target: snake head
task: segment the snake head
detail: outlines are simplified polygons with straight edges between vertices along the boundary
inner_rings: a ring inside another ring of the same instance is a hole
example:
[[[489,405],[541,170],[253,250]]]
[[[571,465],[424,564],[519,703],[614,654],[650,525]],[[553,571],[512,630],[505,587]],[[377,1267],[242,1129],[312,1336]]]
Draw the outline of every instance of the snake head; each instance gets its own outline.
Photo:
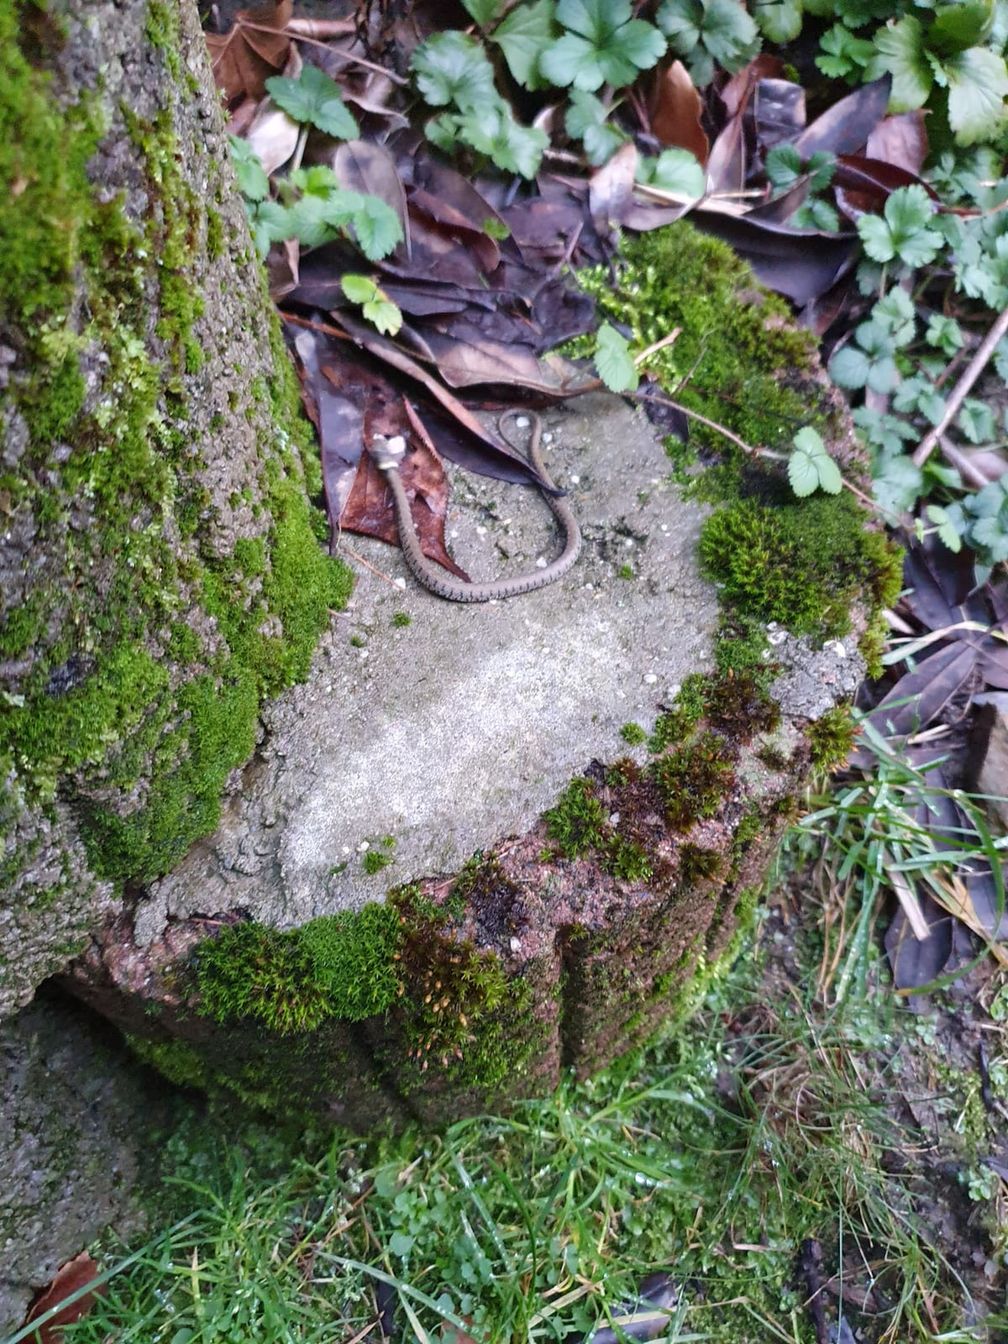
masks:
[[[390,438],[380,435],[374,435],[369,451],[372,459],[379,470],[385,472],[397,470],[405,454],[406,445],[404,437],[400,435]]]

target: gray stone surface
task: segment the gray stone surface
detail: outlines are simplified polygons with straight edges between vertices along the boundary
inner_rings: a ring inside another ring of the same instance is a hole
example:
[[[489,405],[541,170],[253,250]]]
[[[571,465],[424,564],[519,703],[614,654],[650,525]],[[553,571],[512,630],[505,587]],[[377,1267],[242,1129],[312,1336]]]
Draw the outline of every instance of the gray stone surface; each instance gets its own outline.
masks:
[[[34,1293],[51,1281],[56,1269],[112,1223],[124,1236],[137,1230],[144,1220],[136,1199],[135,1185],[156,1150],[150,1139],[165,1114],[165,1092],[152,1073],[136,1063],[117,1039],[117,1032],[98,1023],[77,1006],[42,997],[0,1026],[0,1068],[2,1072],[2,1105],[0,1109],[0,1338],[17,1328]]]
[[[534,593],[478,607],[445,602],[418,586],[393,548],[350,535],[343,540],[360,577],[354,597],[319,649],[309,682],[286,693],[264,716],[264,737],[214,835],[199,843],[175,871],[154,885],[136,911],[136,937],[145,942],[158,936],[169,918],[241,908],[282,927],[382,896],[389,885],[456,869],[474,852],[504,836],[524,831],[594,756],[609,759],[626,752],[618,731],[629,720],[649,726],[689,672],[708,669],[717,614],[715,591],[699,574],[694,552],[704,510],[679,498],[659,437],[644,417],[615,397],[598,393],[547,414],[545,458],[557,484],[568,489],[584,533],[584,553],[563,581]],[[538,492],[457,472],[447,536],[456,557],[475,579],[522,572],[560,546],[554,523]],[[365,847],[382,848],[385,837],[394,839],[393,864],[371,877],[363,869]],[[409,616],[408,627],[392,623],[397,611]]]

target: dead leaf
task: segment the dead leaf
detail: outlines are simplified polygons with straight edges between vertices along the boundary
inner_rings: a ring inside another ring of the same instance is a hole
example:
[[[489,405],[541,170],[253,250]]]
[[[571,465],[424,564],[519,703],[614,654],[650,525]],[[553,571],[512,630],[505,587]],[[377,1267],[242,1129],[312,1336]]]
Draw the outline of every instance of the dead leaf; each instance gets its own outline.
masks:
[[[929,145],[926,127],[926,114],[922,109],[884,117],[871,132],[866,143],[865,152],[868,157],[895,165],[915,174],[919,173],[928,155]]]
[[[86,1251],[81,1253],[60,1267],[49,1286],[35,1299],[26,1318],[26,1324],[37,1320],[95,1279],[99,1272],[97,1264]],[[103,1283],[91,1291],[82,1294],[39,1327],[37,1334],[39,1344],[58,1344],[63,1336],[62,1327],[83,1318],[91,1309],[96,1296],[108,1290]]]
[[[266,98],[244,135],[259,158],[266,173],[271,174],[284,165],[294,153],[299,138],[299,126],[284,112]]]
[[[332,167],[343,188],[378,197],[398,214],[404,235],[403,249],[407,258],[411,253],[410,224],[405,190],[393,157],[385,147],[372,142],[358,139],[340,143],[332,156]]]
[[[864,85],[835,103],[810,124],[793,143],[796,150],[806,160],[815,152],[824,151],[837,155],[856,153],[864,147],[869,136],[884,116],[889,97],[891,79],[888,75],[883,78]]]
[[[654,79],[649,111],[652,133],[663,146],[683,148],[694,154],[702,166],[706,166],[709,150],[709,142],[701,123],[703,102],[686,68],[680,60],[674,60],[667,68],[660,70]]]
[[[291,50],[291,39],[286,30],[292,14],[293,0],[279,0],[275,3],[237,12],[232,28],[225,34],[207,33],[207,40],[215,81],[229,102],[248,95],[258,100],[265,96],[265,80],[283,70]]]
[[[634,144],[629,141],[619,147],[604,165],[593,172],[589,180],[589,211],[596,228],[604,233],[620,225],[626,208],[631,200],[638,160],[638,152]]]

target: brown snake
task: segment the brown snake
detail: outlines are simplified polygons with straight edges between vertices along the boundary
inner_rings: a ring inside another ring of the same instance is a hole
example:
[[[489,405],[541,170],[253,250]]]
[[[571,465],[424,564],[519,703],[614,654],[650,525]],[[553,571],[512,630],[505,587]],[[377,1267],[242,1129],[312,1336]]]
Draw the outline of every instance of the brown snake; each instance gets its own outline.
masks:
[[[413,522],[408,498],[400,475],[399,466],[405,452],[405,443],[401,437],[386,439],[377,435],[369,451],[375,464],[384,475],[392,492],[400,542],[407,566],[420,583],[438,596],[451,601],[470,603],[488,602],[530,592],[556,582],[573,565],[580,551],[581,537],[576,518],[564,499],[542,494],[563,529],[565,540],[564,549],[556,559],[535,573],[485,582],[467,583],[452,577],[442,567],[424,557]],[[531,415],[532,431],[528,452],[529,460],[549,486],[553,484],[546,470],[541,454],[542,423],[538,415]],[[503,435],[503,423],[513,412],[506,412],[498,422]]]

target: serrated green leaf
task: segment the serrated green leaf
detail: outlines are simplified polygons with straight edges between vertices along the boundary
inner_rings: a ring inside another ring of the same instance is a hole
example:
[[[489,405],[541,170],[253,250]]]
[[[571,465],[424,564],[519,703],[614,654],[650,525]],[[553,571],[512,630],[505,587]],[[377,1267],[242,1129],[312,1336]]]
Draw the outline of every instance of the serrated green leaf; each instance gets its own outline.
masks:
[[[352,273],[342,275],[340,282],[343,293],[351,302],[360,305],[373,300],[377,291],[377,287],[373,279],[369,277]]]
[[[815,198],[806,202],[795,211],[792,217],[792,223],[798,228],[814,228],[824,232],[838,231],[840,224],[840,219],[835,209],[823,198]]]
[[[567,134],[573,139],[582,139],[586,130],[604,123],[608,115],[608,110],[603,102],[592,94],[576,89],[571,93],[564,121]]]
[[[965,398],[956,421],[958,427],[973,444],[991,443],[997,437],[997,427],[993,407],[975,398]]]
[[[304,65],[298,79],[276,76],[266,79],[265,86],[274,102],[295,121],[313,125],[335,139],[354,139],[359,133],[357,122],[343,101],[339,85],[325,72],[313,65]]]
[[[479,26],[484,28],[492,21],[503,6],[503,0],[462,0],[463,5],[472,18]]]
[[[928,518],[935,526],[938,538],[947,548],[956,553],[960,552],[962,545],[962,539],[958,530],[946,509],[935,505],[928,505],[925,511]]]
[[[917,269],[933,260],[944,241],[941,233],[930,226],[934,208],[924,188],[915,184],[894,191],[889,195],[884,208],[884,217],[865,215],[858,219],[857,228],[867,255],[876,261],[887,262],[896,258],[912,269]]]
[[[258,156],[247,140],[236,136],[228,136],[233,164],[240,191],[250,201],[260,201],[265,199],[269,192],[269,181]]]
[[[892,76],[889,110],[896,112],[910,111],[922,107],[928,99],[934,79],[932,70],[926,56],[922,25],[913,15],[907,15],[898,21],[890,23],[875,34],[875,47],[881,64]]]
[[[829,494],[839,494],[843,486],[842,476],[838,465],[827,453],[816,459],[819,476],[820,489]]]
[[[455,105],[461,109],[468,109],[496,96],[492,68],[479,42],[456,29],[431,36],[414,50],[410,63],[419,90],[431,106]]]
[[[805,452],[801,450],[795,450],[790,456],[788,462],[788,476],[793,493],[800,498],[806,497],[815,492],[819,485],[819,475],[817,467],[813,459]]]
[[[1008,71],[1002,56],[986,48],[974,47],[948,58],[943,64],[948,82],[948,119],[958,144],[967,145],[996,138],[1004,127],[1006,116],[1004,101],[1008,90]]]
[[[352,222],[353,232],[362,251],[372,261],[380,260],[392,252],[404,236],[400,219],[396,211],[380,198],[369,195],[362,195],[353,213]]]
[[[800,154],[792,144],[779,144],[770,149],[767,153],[765,161],[765,171],[772,186],[778,190],[789,190],[804,173],[804,163]]]
[[[354,274],[344,274],[341,278],[341,287],[346,297],[352,302],[361,306],[363,317],[373,324],[379,332],[392,336],[396,335],[402,326],[403,317],[400,309],[370,277]]]
[[[927,33],[927,46],[944,55],[950,55],[984,43],[989,35],[993,25],[995,9],[992,0],[959,0],[958,3],[937,6]]]
[[[246,202],[246,208],[252,230],[255,247],[260,257],[265,258],[272,243],[297,236],[296,227],[291,219],[289,210],[275,201],[267,199],[260,202]]]
[[[606,84],[619,88],[633,82],[641,71],[654,65],[666,51],[666,42],[654,25],[630,17],[630,5],[623,0],[558,0],[555,19],[569,31],[542,54],[539,64],[540,73],[559,87],[571,86],[590,92]]]
[[[913,340],[916,332],[916,315],[914,305],[910,296],[901,286],[896,285],[872,307],[871,319],[890,335],[894,347],[898,349],[906,346]]]
[[[833,381],[840,387],[850,390],[858,390],[866,385],[870,367],[870,361],[865,353],[852,344],[848,344],[835,352],[829,361],[828,372]]]
[[[666,191],[695,199],[701,197],[706,190],[706,173],[694,155],[685,149],[674,147],[665,150],[655,158],[645,157],[638,162],[637,179]]]
[[[597,334],[594,358],[597,371],[604,384],[613,392],[633,391],[638,387],[639,374],[631,356],[627,341],[610,323],[602,323]]]
[[[515,121],[509,107],[499,96],[495,95],[480,109],[470,109],[458,118],[457,137],[481,153],[486,155],[502,170],[531,178],[537,172],[543,153],[549,142],[546,133],[538,128],[526,127]]]
[[[536,3],[519,5],[508,14],[491,35],[491,40],[499,45],[513,77],[520,84],[532,91],[542,88],[546,82],[538,73],[539,57],[554,38],[554,0],[536,0]]]
[[[739,0],[664,0],[656,15],[656,23],[669,39],[670,45],[687,63],[695,82],[702,85],[710,81],[715,63],[732,72],[739,70],[758,53],[761,44],[758,27]]]
[[[906,454],[887,458],[881,465],[881,469],[873,481],[873,494],[880,507],[889,512],[899,514],[912,508],[923,489],[923,473]]]
[[[956,320],[941,314],[933,313],[930,318],[925,334],[925,338],[929,345],[941,351],[945,356],[950,358],[962,346],[963,340],[961,328]]]

